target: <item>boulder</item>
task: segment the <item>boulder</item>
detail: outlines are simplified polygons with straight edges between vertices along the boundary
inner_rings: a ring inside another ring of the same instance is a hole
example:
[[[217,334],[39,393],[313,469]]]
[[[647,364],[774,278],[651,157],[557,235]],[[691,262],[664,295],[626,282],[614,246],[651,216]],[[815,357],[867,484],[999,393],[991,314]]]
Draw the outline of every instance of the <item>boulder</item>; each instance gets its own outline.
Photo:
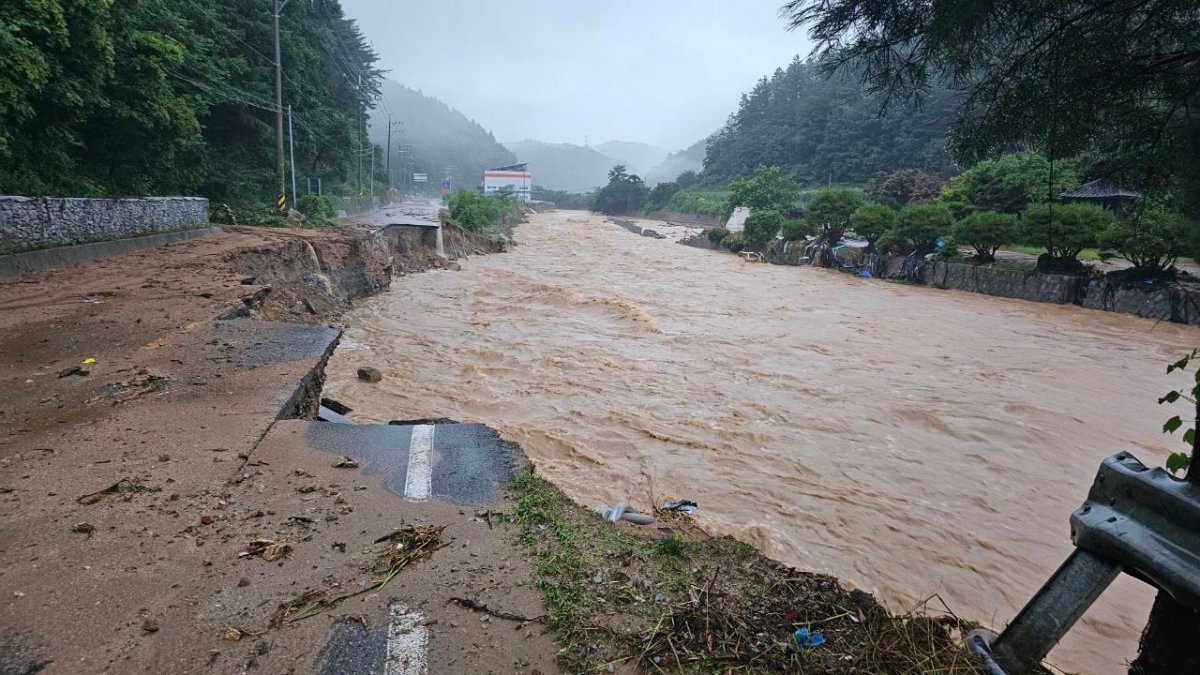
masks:
[[[376,383],[382,381],[382,374],[378,369],[367,366],[357,368],[357,374],[359,379],[367,382]]]

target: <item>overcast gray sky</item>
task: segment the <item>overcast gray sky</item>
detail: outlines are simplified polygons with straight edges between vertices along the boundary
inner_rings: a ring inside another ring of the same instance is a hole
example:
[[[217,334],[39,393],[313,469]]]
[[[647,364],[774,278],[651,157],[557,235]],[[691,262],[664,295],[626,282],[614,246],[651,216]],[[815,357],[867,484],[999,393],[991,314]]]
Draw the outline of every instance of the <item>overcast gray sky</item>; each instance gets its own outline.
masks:
[[[811,47],[803,33],[787,32],[777,13],[784,0],[612,0],[586,3],[575,0],[341,0],[346,14],[355,19],[380,56],[380,66],[391,71],[389,77],[440,99],[482,124],[504,142],[530,138],[552,142],[597,143],[609,140],[642,141],[677,150],[715,131],[736,107],[740,94],[798,54],[806,55]]]

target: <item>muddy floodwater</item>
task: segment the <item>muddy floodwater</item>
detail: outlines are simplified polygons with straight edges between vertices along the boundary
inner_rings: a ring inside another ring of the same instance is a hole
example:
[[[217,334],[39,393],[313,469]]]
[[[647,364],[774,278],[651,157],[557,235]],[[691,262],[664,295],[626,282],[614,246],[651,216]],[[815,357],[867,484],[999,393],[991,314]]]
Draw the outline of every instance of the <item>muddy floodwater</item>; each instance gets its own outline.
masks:
[[[866,280],[825,270],[747,263],[734,256],[634,235],[598,217],[562,212],[534,216],[517,230],[518,246],[506,254],[470,258],[461,269],[397,278],[388,293],[365,301],[347,316],[349,328],[330,366],[326,393],[355,409],[351,416],[364,421],[440,417],[488,423],[522,446],[540,470],[583,504],[598,507],[626,498],[645,509],[653,499],[690,498],[700,502],[698,517],[707,530],[744,539],[770,555],[801,568],[831,573],[903,611],[937,594],[928,611],[943,612],[942,601],[957,614],[1000,627],[1009,619],[1070,552],[1068,515],[1082,502],[1100,460],[1127,449],[1146,462],[1162,462],[1168,449],[1160,427],[1169,412],[1155,401],[1171,385],[1164,366],[1197,344],[1197,330],[1115,314]],[[1107,592],[1050,658],[1068,671],[1118,674],[1133,652],[1153,594],[1139,583],[1124,577]],[[376,365],[385,375],[381,384],[353,380],[358,365]]]

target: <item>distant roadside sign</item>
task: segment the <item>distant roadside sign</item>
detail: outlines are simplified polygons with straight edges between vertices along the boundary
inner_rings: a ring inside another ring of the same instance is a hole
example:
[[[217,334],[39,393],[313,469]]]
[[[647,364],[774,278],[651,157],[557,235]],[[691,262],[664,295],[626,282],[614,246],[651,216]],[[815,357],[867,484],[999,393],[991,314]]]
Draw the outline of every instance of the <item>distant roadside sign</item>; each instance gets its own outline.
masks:
[[[428,182],[428,173],[414,173],[412,177],[413,182],[416,183],[418,182],[423,183]]]

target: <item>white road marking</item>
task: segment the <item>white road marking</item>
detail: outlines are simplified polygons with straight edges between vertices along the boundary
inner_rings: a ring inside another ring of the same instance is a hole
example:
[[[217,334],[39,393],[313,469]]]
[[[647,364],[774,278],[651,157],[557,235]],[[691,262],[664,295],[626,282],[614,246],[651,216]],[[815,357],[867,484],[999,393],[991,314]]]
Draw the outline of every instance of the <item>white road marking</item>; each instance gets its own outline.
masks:
[[[396,604],[391,607],[391,618],[388,629],[384,675],[425,675],[428,671],[428,654],[429,630],[422,615],[416,612],[409,612],[405,605]]]
[[[431,491],[431,458],[435,426],[429,425],[417,425],[412,428],[411,435],[409,461],[407,471],[405,489],[405,496],[410,499],[421,500],[429,498]]]

